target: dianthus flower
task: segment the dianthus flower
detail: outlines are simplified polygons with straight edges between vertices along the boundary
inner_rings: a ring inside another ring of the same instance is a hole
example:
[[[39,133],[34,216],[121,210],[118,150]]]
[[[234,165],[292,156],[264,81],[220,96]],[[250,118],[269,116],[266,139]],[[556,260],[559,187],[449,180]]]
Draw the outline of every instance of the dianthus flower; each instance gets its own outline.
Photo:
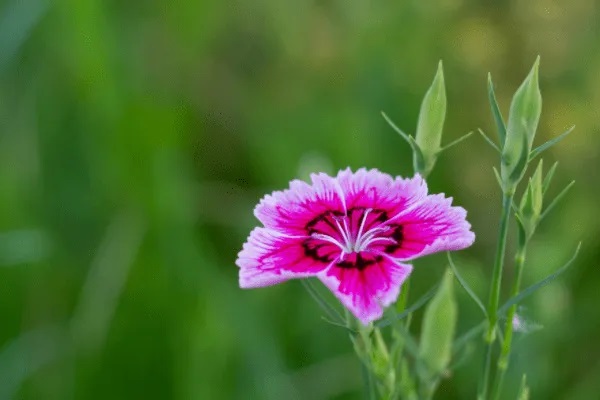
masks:
[[[463,249],[471,245],[475,237],[466,218],[466,212],[463,208],[451,206],[452,199],[440,194],[428,196],[426,182],[417,174],[411,179],[394,178],[377,170],[367,170],[363,168],[354,173],[349,169],[340,171],[335,178],[323,173],[311,175],[312,184],[297,180],[291,181],[289,189],[265,196],[255,208],[255,216],[264,226],[253,229],[237,258],[240,288],[254,288],[272,285],[296,278],[318,277],[348,309],[364,324],[380,318],[384,308],[396,301],[402,284],[412,271],[412,266],[406,262],[434,252]]]

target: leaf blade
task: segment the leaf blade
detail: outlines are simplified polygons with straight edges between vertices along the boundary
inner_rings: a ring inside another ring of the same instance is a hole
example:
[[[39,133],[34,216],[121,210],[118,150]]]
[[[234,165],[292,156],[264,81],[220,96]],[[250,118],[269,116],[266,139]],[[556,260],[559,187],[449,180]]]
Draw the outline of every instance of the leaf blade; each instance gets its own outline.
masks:
[[[409,307],[405,309],[402,313],[396,313],[391,317],[378,321],[374,324],[376,327],[381,328],[386,327],[397,321],[401,320],[405,318],[413,312],[419,309],[426,304],[428,300],[432,298],[438,288],[439,284],[433,286],[423,295]]]
[[[501,151],[498,146],[494,143],[492,139],[491,139],[486,135],[482,129],[478,128],[478,130],[481,135],[488,144],[499,153],[501,153]]]
[[[529,161],[533,160],[536,157],[546,150],[559,142],[563,139],[575,129],[575,125],[574,125],[568,129],[564,132],[558,136],[548,141],[532,150],[529,156]]]
[[[409,139],[409,135],[408,135],[403,131],[389,118],[385,112],[381,111],[381,113],[383,117],[390,127],[398,133],[408,144],[412,146]]]
[[[576,258],[580,250],[581,246],[581,241],[577,247],[572,257],[560,268],[550,275],[525,289],[515,296],[511,298],[499,309],[498,314],[502,315],[512,306],[520,302],[529,296],[542,287],[550,283],[567,270]]]
[[[487,311],[483,303],[460,274],[457,269],[455,265],[449,252],[447,252],[448,261],[453,272],[458,281],[463,288],[472,299],[479,307],[483,313],[486,318],[487,316]]]
[[[506,125],[498,104],[495,93],[492,80],[490,72],[488,75],[488,96],[494,120],[497,128],[501,146],[503,146],[505,141],[506,135]]]
[[[548,214],[558,203],[567,193],[570,189],[575,183],[574,179],[558,194],[546,208],[542,213],[540,216],[540,221],[544,219]]]
[[[346,322],[339,312],[334,308],[326,301],[312,284],[309,279],[302,279],[301,281],[303,285],[308,292],[311,296],[317,303],[327,315],[330,323],[332,322],[337,325],[346,326]]]
[[[471,135],[475,132],[471,131],[466,134],[451,142],[443,147],[439,150],[438,154],[448,149],[465,140],[471,136]]]

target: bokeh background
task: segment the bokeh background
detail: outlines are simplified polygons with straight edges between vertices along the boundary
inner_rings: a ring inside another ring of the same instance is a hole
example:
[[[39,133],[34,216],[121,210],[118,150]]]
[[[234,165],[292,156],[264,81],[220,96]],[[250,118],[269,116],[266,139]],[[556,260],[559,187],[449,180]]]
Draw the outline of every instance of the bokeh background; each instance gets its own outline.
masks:
[[[297,281],[253,292],[238,289],[235,258],[255,221],[251,211],[261,196],[311,172],[368,166],[397,175],[413,174],[408,146],[386,125],[379,112],[384,109],[406,132],[413,133],[420,103],[441,58],[444,62],[449,105],[444,140],[449,141],[479,127],[494,135],[485,89],[487,71],[493,73],[500,103],[506,114],[511,96],[539,53],[544,104],[537,144],[576,124],[576,132],[544,155],[546,166],[561,161],[550,193],[555,194],[573,178],[578,183],[542,226],[531,247],[524,279],[528,285],[550,273],[569,258],[577,242],[584,241],[580,257],[565,275],[526,301],[524,312],[533,326],[545,327],[518,339],[508,393],[526,372],[536,399],[596,399],[600,390],[600,276],[599,261],[600,7],[599,0],[434,0],[428,1],[316,0],[198,1],[0,0],[0,399],[361,399],[360,371],[345,331],[323,322],[322,313]],[[492,170],[498,155],[479,137],[474,136],[443,155],[428,182],[432,191],[447,193],[467,209],[478,241],[456,256],[459,267],[481,296],[487,298],[500,198]],[[476,351],[450,380],[442,383],[437,399],[474,398],[482,358]],[[417,261],[410,294],[413,301],[436,281],[446,267],[443,254]],[[482,319],[477,309],[459,289],[461,333]]]

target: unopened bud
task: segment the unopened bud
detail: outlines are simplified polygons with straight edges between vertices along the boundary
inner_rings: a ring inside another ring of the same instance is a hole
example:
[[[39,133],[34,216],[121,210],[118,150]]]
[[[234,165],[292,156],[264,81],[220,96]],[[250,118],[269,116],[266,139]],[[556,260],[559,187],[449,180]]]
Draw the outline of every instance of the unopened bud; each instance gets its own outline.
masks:
[[[501,176],[505,189],[509,192],[514,192],[515,187],[522,178],[527,166],[535,134],[538,126],[542,105],[542,100],[539,85],[538,71],[539,67],[539,56],[535,62],[529,74],[514,95],[511,104],[505,140],[502,152]]]
[[[419,115],[415,139],[422,156],[422,160],[415,159],[415,167],[419,167],[418,172],[425,176],[430,172],[435,164],[438,154],[441,149],[442,132],[445,119],[447,102],[446,96],[443,69],[442,62],[440,61],[437,72],[431,85],[425,95],[422,102]]]
[[[452,352],[452,347],[457,317],[457,306],[453,291],[453,277],[452,273],[449,269],[445,274],[441,284],[436,294],[430,302],[427,307],[424,314],[419,352],[420,357],[428,368],[429,372],[432,376],[436,376],[442,373],[447,367],[450,361]]]

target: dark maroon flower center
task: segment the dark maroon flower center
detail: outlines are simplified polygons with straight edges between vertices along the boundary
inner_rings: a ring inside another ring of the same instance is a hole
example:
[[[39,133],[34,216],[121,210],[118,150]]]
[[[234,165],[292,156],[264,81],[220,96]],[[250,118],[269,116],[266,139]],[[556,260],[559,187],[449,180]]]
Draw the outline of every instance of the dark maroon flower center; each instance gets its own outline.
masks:
[[[361,270],[380,261],[383,253],[392,254],[401,246],[403,238],[403,226],[387,222],[389,218],[384,210],[355,207],[348,210],[346,214],[338,211],[328,211],[319,215],[306,224],[305,228],[309,237],[303,243],[304,252],[307,256],[323,263],[331,264],[333,261],[338,268],[357,268]]]

